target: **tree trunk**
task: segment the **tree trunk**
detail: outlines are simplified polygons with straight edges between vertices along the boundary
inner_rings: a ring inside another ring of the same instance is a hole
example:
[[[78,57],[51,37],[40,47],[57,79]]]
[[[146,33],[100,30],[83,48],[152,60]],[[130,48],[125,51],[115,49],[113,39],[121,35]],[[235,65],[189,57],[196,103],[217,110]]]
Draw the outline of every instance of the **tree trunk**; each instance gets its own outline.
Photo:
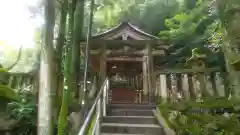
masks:
[[[230,56],[231,54],[232,53],[227,50],[225,50],[226,64],[227,69],[228,73],[228,75],[226,79],[229,80],[226,82],[230,83],[228,85],[229,90],[228,88],[227,93],[225,90],[225,94],[228,94],[228,96],[230,95],[234,97],[239,97],[240,95],[239,88],[240,90],[240,72],[235,70],[232,66],[230,62],[228,56],[230,52]]]
[[[240,29],[239,25],[240,21],[240,8],[239,10],[240,5],[240,1],[232,0],[227,0],[229,1],[223,0],[217,0],[218,14],[220,18],[219,18],[224,29],[223,31],[224,35],[224,42],[222,47],[225,55],[228,74],[229,84],[229,92],[231,96],[238,97],[240,96],[239,90],[240,86],[240,71],[238,71],[233,67],[232,63],[235,61],[240,61],[239,45],[240,41],[239,42],[240,34]]]
[[[56,50],[57,62],[57,71],[55,72],[59,73],[56,75],[58,75],[57,80],[58,81],[57,84],[58,100],[59,101],[61,101],[61,97],[63,88],[63,79],[64,79],[61,73],[62,73],[62,66],[63,50],[64,44],[65,42],[66,24],[67,10],[68,0],[64,0],[61,4],[61,8],[60,21],[59,28],[60,26],[57,40]],[[60,102],[58,102],[59,104],[60,107]]]
[[[58,125],[58,135],[63,135],[66,129],[68,124],[68,119],[67,121],[68,115],[67,117],[68,111],[69,102],[70,93],[69,95],[70,91],[68,90],[64,90],[63,92],[63,76],[61,75],[60,74],[62,70],[62,60],[63,48],[65,41],[66,26],[66,22],[67,10],[68,0],[64,0],[61,4],[61,13],[60,24],[60,28],[57,43],[57,48],[56,46],[57,52],[57,64],[58,82],[58,89],[57,87],[59,97],[57,102],[59,106],[61,106],[60,112],[58,109],[59,114]],[[61,99],[63,101],[60,103]],[[61,96],[62,95],[64,96]]]
[[[73,31],[74,19],[74,15],[76,3],[76,0],[70,0],[69,2],[68,9],[69,13],[67,14],[69,15],[68,22],[68,31],[67,44],[65,48],[65,53],[64,70],[64,75],[66,79],[66,82],[67,88],[69,92],[72,91],[72,77],[71,70],[72,52],[73,36]]]
[[[80,54],[81,56],[80,49],[80,43],[82,38],[83,40],[83,33],[84,15],[84,0],[77,0],[75,13],[74,14],[74,23],[73,36],[72,53],[71,71],[72,81],[73,79],[72,86],[72,91],[78,93],[79,88],[78,85],[80,81],[80,74],[79,76],[80,70]],[[77,99],[79,95],[80,94],[76,94]]]
[[[54,120],[54,100],[56,95],[55,82],[56,84],[55,71],[54,58],[53,37],[53,33],[55,22],[55,2],[52,0],[46,0],[45,3],[45,19],[46,23],[45,30],[45,43],[42,47],[42,53],[40,67],[40,80],[39,78],[40,84],[39,90],[38,115],[38,135],[53,135]]]

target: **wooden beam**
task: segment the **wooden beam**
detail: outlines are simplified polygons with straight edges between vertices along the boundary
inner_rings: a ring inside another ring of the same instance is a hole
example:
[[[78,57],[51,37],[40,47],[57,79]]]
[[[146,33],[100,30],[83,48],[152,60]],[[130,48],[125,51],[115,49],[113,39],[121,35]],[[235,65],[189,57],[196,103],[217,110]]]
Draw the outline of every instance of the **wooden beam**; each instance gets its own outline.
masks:
[[[160,40],[112,40],[96,39],[92,39],[90,42],[90,44],[101,44],[99,43],[104,44],[108,44],[106,45],[113,44],[126,44],[137,45],[141,45],[145,46],[146,44],[157,45],[164,45],[164,43]]]
[[[95,40],[91,40],[90,43],[89,42],[91,48],[99,48],[103,45],[112,46],[121,46],[126,45],[142,47],[144,48],[146,44],[148,44],[153,46],[157,46],[159,49],[159,47],[164,49],[168,49],[169,47],[169,45],[163,43],[162,41],[158,40],[109,40],[97,39],[93,39]],[[81,45],[85,45],[86,43],[87,42],[83,41],[82,40]]]
[[[109,57],[105,60],[110,61],[143,61],[143,58],[139,57],[133,57],[135,58],[131,57]]]
[[[161,74],[176,73],[201,73],[202,71],[202,73],[206,72],[210,73],[209,72],[221,71],[220,70],[219,68],[206,68],[208,69],[200,70],[186,69],[166,69],[160,70],[160,69],[154,73],[157,74]]]
[[[135,51],[131,51],[127,52],[123,50],[115,50],[117,51],[111,50],[106,50],[106,55],[111,56],[126,55],[137,55],[141,56],[144,55],[148,55],[146,54],[148,53],[143,50]],[[165,55],[165,51],[163,50],[153,50],[152,53],[153,56]],[[92,55],[96,55],[101,53],[101,50],[99,49],[95,50],[91,50],[90,53]]]

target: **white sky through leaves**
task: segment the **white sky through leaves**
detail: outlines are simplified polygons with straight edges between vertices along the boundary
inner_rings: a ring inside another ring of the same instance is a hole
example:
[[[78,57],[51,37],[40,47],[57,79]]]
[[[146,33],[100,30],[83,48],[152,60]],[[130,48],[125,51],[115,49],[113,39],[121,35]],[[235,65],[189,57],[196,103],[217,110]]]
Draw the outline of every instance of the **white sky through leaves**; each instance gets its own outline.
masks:
[[[43,20],[41,17],[31,18],[31,12],[29,11],[28,6],[34,6],[40,0],[0,0],[0,46],[4,43],[8,45],[9,47],[14,48],[19,48],[21,44],[24,47],[33,47],[34,43],[34,34],[35,28],[41,26],[42,23],[43,25]]]

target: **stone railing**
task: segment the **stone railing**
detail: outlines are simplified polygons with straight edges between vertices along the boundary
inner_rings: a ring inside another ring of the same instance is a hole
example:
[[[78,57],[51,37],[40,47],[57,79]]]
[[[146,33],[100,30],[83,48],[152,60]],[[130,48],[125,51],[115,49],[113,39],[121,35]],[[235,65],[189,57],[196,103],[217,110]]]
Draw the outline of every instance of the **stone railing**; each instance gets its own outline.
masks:
[[[156,82],[154,91],[153,91],[155,96],[170,99],[177,99],[182,98],[186,99],[195,98],[201,97],[207,95],[224,96],[225,92],[223,83],[223,79],[220,75],[220,70],[216,68],[210,68],[200,71],[199,69],[198,71],[190,69],[167,70],[163,70],[155,72],[156,78]]]
[[[14,89],[18,89],[22,87],[26,87],[31,86],[31,90],[37,91],[38,85],[38,77],[36,72],[20,73],[8,72],[10,73],[1,73],[0,78],[1,76],[1,83],[2,83],[9,86],[10,87]]]
[[[1,73],[0,74],[0,78],[1,84],[7,85],[13,89],[16,89],[25,88],[29,87],[28,91],[29,90],[33,92],[37,92],[38,84],[38,78],[36,72],[22,73],[15,73],[11,72],[5,73],[7,72],[3,72]],[[0,111],[0,115],[2,116],[0,119],[0,133],[5,134],[10,134],[6,132],[9,132],[11,130],[10,127],[12,125],[17,121],[13,120],[7,120],[3,117],[5,117],[5,114],[3,110],[2,115]]]

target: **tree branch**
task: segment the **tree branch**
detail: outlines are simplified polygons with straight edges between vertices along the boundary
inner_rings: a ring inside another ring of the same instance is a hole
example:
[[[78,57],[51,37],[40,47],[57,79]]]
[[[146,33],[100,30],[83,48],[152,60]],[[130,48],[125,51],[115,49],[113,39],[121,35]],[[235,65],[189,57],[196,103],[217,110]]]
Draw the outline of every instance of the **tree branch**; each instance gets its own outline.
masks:
[[[22,44],[21,47],[20,47],[18,52],[18,56],[15,62],[10,66],[5,69],[10,70],[16,66],[16,65],[19,61],[21,57],[22,53]]]

